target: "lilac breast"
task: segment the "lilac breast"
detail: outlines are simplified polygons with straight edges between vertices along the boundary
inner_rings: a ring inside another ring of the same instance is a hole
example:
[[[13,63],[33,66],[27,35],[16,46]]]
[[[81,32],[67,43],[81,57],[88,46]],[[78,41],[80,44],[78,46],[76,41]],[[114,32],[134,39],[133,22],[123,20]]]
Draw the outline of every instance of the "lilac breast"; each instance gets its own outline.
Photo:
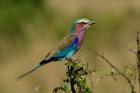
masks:
[[[77,34],[78,40],[78,48],[80,48],[83,42],[84,36],[84,32],[81,31],[81,32]]]

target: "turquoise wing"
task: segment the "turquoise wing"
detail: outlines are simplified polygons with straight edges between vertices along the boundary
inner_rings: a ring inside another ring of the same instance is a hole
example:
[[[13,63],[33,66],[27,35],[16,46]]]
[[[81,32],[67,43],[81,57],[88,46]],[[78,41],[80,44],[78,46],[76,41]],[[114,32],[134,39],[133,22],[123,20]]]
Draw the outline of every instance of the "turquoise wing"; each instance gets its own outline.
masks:
[[[68,46],[64,49],[58,52],[55,56],[56,57],[62,57],[60,58],[67,57],[68,58],[72,56],[75,52],[77,50],[78,38],[75,38],[72,43],[68,44]]]
[[[46,60],[54,59],[55,60],[63,59],[64,57],[68,57],[72,56],[75,52],[73,52],[77,50],[78,39],[75,34],[71,34],[67,36],[62,40],[60,42],[55,48],[50,51],[46,57]]]

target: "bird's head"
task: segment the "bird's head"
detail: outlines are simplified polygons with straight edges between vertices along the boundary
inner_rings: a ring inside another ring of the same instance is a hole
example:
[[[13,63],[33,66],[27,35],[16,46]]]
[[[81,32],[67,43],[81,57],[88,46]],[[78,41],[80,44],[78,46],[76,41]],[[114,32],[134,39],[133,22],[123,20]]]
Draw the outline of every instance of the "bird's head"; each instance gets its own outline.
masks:
[[[85,18],[81,18],[83,19],[80,19],[74,22],[70,31],[70,32],[74,33],[72,32],[84,32],[90,27],[94,24],[96,24],[96,22],[95,21],[91,21]]]

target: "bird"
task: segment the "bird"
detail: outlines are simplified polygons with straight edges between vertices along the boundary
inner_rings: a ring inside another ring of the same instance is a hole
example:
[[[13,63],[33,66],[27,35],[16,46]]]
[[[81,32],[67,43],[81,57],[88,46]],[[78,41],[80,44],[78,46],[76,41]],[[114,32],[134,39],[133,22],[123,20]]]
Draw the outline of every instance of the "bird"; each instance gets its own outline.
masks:
[[[68,35],[63,38],[54,48],[51,48],[53,49],[49,51],[51,52],[48,52],[45,58],[39,63],[38,63],[36,67],[29,71],[17,77],[15,80],[17,80],[17,81],[22,79],[23,78],[36,70],[44,65],[49,63],[51,62],[55,62],[64,60],[68,60],[72,58],[72,57],[81,47],[83,43],[85,33],[89,27],[90,28],[93,24],[97,24],[96,23],[94,20],[90,20],[86,18],[83,18],[79,19],[73,22],[73,23],[69,31]]]

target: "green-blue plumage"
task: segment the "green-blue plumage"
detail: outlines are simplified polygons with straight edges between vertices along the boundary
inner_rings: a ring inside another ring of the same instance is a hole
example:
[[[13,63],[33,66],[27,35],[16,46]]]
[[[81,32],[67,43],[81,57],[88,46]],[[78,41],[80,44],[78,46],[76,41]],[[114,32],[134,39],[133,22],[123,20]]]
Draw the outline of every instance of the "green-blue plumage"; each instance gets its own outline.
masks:
[[[71,58],[79,49],[81,46],[83,42],[84,37],[84,33],[90,26],[91,25],[96,23],[93,21],[91,21],[87,19],[81,19],[76,21],[75,21],[71,28],[69,35],[68,35],[62,40],[61,40],[59,44],[48,53],[44,60],[41,61],[35,68],[28,72],[16,78],[16,80],[19,80],[31,73],[43,65],[53,61],[59,61],[63,59]]]
[[[70,53],[72,54],[68,54],[72,51],[76,51],[78,43],[78,38],[75,38],[73,42],[72,41],[72,45],[71,43],[67,48],[62,51],[61,51],[54,56],[57,57],[62,57],[60,58],[64,57],[68,57],[69,58],[74,54]],[[58,60],[59,60],[59,59],[58,58]]]

